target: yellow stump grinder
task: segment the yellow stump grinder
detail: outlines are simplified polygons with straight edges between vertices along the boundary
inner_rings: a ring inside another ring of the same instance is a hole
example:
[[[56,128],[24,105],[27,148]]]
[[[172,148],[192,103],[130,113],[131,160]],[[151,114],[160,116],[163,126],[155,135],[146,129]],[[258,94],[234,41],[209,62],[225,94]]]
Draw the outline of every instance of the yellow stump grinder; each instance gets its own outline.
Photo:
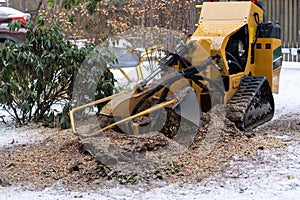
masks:
[[[101,128],[85,135],[88,136],[95,136],[110,129],[135,135],[155,130],[163,133],[171,139],[176,133],[178,119],[187,121],[197,126],[201,126],[201,113],[211,110],[212,106],[219,104],[226,105],[226,117],[242,130],[250,130],[272,119],[274,112],[274,102],[272,92],[278,93],[279,78],[282,61],[280,33],[280,27],[278,23],[273,21],[268,22],[264,21],[264,10],[257,4],[250,1],[233,1],[229,2],[204,2],[201,8],[199,23],[194,33],[184,42],[178,45],[173,53],[169,53],[159,62],[160,66],[152,74],[136,85],[135,89],[131,92],[119,93],[71,110],[71,119],[73,131],[76,132],[74,113],[87,107],[100,103],[104,105],[99,114]],[[156,78],[160,72],[160,79]]]

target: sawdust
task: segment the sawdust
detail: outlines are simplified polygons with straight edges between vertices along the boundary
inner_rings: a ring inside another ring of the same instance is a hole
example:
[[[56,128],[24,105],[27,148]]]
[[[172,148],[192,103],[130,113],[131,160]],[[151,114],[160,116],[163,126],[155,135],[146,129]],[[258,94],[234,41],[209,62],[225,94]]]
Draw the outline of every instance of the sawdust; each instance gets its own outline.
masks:
[[[78,137],[71,133],[70,130],[66,131],[60,131],[56,129],[50,129],[41,133],[47,135],[47,139],[31,144],[18,145],[14,147],[1,150],[0,159],[1,160],[0,169],[2,176],[5,176],[7,184],[18,186],[32,186],[38,189],[42,189],[53,186],[55,183],[60,182],[70,188],[75,188],[85,183],[91,183],[96,184],[97,182],[93,172],[97,165],[97,161],[86,152]]]
[[[225,171],[233,157],[237,155],[249,159],[256,159],[257,151],[262,149],[271,150],[277,148],[281,148],[286,145],[285,141],[279,139],[273,135],[282,136],[288,134],[295,137],[300,130],[300,121],[297,115],[286,117],[269,123],[259,129],[251,131],[246,134],[237,130],[230,121],[221,122],[216,119],[217,115],[204,115],[203,118],[205,125],[200,129],[189,148],[184,151],[180,150],[178,155],[173,154],[167,162],[160,162],[161,166],[153,168],[147,165],[141,165],[144,171],[140,174],[136,173],[141,181],[152,181],[158,179],[162,179],[168,183],[181,182],[191,182],[198,181],[219,172]],[[30,144],[20,145],[5,149],[1,149],[0,158],[0,180],[1,186],[32,186],[36,189],[42,189],[56,185],[73,190],[90,190],[99,188],[110,180],[117,176],[109,175],[115,170],[106,168],[98,161],[93,157],[83,144],[88,141],[81,140],[70,131],[72,130],[61,131],[57,129],[47,129],[42,134],[47,135],[47,139]],[[148,158],[161,156],[168,151],[174,151],[180,147],[175,144],[173,140],[166,137],[160,133],[152,133],[144,138],[138,138],[132,141],[124,134],[118,135],[112,134],[109,141],[124,147],[123,150],[134,152],[138,159],[148,153]],[[212,123],[214,124],[214,130],[219,130],[221,134],[214,138],[213,135],[208,136],[209,128]],[[209,145],[212,140],[214,145]]]

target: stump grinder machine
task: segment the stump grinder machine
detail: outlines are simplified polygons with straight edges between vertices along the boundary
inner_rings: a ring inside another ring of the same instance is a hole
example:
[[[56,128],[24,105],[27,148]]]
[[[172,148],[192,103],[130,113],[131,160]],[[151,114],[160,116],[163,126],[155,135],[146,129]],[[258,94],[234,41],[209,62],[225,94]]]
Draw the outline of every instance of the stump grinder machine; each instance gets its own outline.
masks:
[[[177,46],[174,52],[166,54],[164,58],[159,61],[160,65],[152,74],[136,85],[134,92],[122,92],[73,109],[70,114],[73,131],[77,131],[74,120],[74,113],[87,107],[100,103],[103,107],[99,114],[101,128],[90,133],[86,136],[94,136],[111,129],[121,132],[135,135],[154,130],[160,131],[172,139],[179,119],[183,119],[201,127],[201,113],[210,111],[213,105],[221,104],[226,105],[226,117],[242,130],[250,130],[272,119],[274,112],[274,102],[272,92],[277,93],[282,60],[280,33],[280,25],[274,21],[264,22],[264,9],[255,1],[236,1],[224,2],[204,2],[202,6],[198,25],[194,33],[189,36],[187,40]],[[159,73],[161,74],[160,79],[154,77]]]

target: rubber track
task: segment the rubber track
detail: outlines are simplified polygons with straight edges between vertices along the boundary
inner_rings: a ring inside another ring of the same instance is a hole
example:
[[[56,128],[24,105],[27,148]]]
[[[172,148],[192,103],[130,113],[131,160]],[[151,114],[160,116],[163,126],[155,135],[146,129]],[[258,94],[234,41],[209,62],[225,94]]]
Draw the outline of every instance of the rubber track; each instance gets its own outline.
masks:
[[[226,115],[228,119],[235,123],[238,128],[242,130],[249,130],[254,128],[268,121],[273,118],[274,112],[274,102],[271,89],[267,80],[265,77],[260,77],[246,76],[242,78],[238,91],[232,98],[227,105],[227,113]]]

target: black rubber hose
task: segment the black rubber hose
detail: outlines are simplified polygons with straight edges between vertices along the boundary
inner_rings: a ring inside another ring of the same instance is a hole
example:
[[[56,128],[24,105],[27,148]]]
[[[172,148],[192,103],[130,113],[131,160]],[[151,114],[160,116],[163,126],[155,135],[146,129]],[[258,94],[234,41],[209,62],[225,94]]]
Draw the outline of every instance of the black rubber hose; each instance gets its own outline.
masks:
[[[209,91],[209,88],[208,88],[202,83],[198,80],[204,80],[210,82],[217,90],[223,94],[224,94],[222,87],[216,82],[214,80],[198,75],[194,75],[186,78],[190,78],[191,80],[205,91]],[[169,87],[170,85],[166,87],[165,87],[157,103],[157,104],[161,103],[165,101],[168,93],[170,91]]]
[[[260,24],[260,20],[259,15],[256,11],[253,15],[256,23],[258,26]]]
[[[173,78],[172,76],[168,79],[153,89],[147,94],[138,102],[132,111],[131,115],[133,115],[137,113],[139,109],[145,102],[145,101],[163,88],[180,79],[181,78],[188,78],[199,72],[204,70],[208,66],[212,64],[214,64],[213,61],[215,59],[219,59],[220,57],[220,55],[218,54],[214,54],[204,61],[202,64],[179,71],[174,73]]]
[[[205,79],[201,76],[197,76],[193,75],[194,76],[189,76],[185,75],[187,76],[183,78],[186,78],[191,79],[191,80],[205,91],[208,91],[209,90],[204,84],[199,81],[199,80],[203,80]],[[165,87],[158,101],[157,100],[157,104],[161,103],[165,101],[168,93],[170,91],[169,87],[171,86],[169,85]]]
[[[132,115],[136,114],[138,110],[149,97],[153,96],[153,95],[164,87],[164,85],[159,85],[153,89],[144,97],[137,103],[133,110],[131,114]]]
[[[164,88],[164,89],[158,101],[157,100],[157,104],[161,103],[165,101],[168,93],[170,90],[169,86],[170,87],[170,85]]]
[[[257,25],[257,28],[255,38],[254,44],[256,44],[259,34],[261,30],[260,29],[260,23],[261,25],[259,15],[256,11],[254,14],[254,18]]]
[[[132,111],[131,115],[133,115],[137,113],[139,108],[143,105],[148,98],[154,95],[154,94],[170,84],[171,83],[183,77],[181,76],[183,75],[175,73],[177,74],[174,75],[176,76],[174,76],[165,81],[159,85],[157,86],[153,89],[140,100],[136,105]]]
[[[234,61],[230,61],[230,65],[232,63],[240,69],[240,71],[244,71],[243,70],[239,63]]]
[[[179,61],[180,63],[183,67],[185,69],[191,66],[191,63],[185,59],[181,57],[180,57]]]
[[[181,73],[184,77],[185,75],[186,74],[195,74],[206,69],[206,67],[214,63],[212,61],[213,59],[214,61],[213,56],[210,57],[203,62],[202,64],[192,67],[179,71],[178,73]]]
[[[236,58],[236,57],[232,55],[232,54],[227,51],[225,52],[227,56],[228,55],[233,59],[234,59],[235,62],[239,63]],[[242,69],[241,65],[240,68]]]
[[[198,80],[196,79],[192,79],[194,83],[198,85],[200,87],[205,91],[206,91],[210,90],[202,83]]]
[[[192,78],[191,76],[192,80],[204,80],[212,84],[217,90],[218,91],[222,93],[223,96],[225,93],[225,91],[223,87],[218,83],[216,81],[209,78],[197,75],[194,75]]]

